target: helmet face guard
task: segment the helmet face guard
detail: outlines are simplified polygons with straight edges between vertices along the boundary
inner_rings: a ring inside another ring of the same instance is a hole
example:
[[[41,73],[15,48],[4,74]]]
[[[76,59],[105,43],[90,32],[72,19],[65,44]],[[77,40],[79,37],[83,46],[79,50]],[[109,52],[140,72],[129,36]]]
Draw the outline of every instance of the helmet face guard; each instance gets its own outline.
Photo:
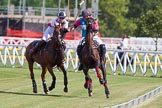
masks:
[[[93,15],[91,14],[91,10],[89,8],[83,11],[82,12],[82,16],[85,17]]]
[[[63,18],[64,19],[66,17],[66,13],[64,12],[59,12],[58,15],[59,18]]]

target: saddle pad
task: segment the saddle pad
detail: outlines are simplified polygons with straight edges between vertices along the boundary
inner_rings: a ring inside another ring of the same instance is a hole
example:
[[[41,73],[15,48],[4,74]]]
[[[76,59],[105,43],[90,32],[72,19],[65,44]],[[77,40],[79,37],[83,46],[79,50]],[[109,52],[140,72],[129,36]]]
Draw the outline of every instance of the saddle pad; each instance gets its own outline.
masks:
[[[38,40],[34,41],[32,44],[33,46],[37,46],[35,45],[40,41]]]
[[[99,43],[95,40],[93,40],[92,48],[93,47],[94,48],[98,48],[99,47]],[[81,44],[82,44],[83,47],[85,43],[85,40],[83,40]]]
[[[35,45],[41,40],[36,40],[32,43],[33,46],[37,46]],[[41,47],[41,48],[45,48],[48,43],[46,41]]]

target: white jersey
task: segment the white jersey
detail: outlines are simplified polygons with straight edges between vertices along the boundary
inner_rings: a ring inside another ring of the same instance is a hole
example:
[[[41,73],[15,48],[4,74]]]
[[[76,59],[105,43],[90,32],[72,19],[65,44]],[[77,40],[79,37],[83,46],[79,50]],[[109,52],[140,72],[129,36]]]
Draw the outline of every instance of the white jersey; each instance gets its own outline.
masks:
[[[120,42],[120,48],[123,50],[128,48],[128,40],[129,39],[125,38]]]
[[[54,27],[56,23],[60,23],[59,20],[59,18],[54,18],[56,19],[53,19],[50,25],[51,26],[48,26],[44,33],[43,37],[42,38],[43,40],[48,41],[49,39],[49,38],[53,36],[54,28]],[[68,29],[68,22],[69,21],[65,20],[63,25],[63,29],[64,28]]]

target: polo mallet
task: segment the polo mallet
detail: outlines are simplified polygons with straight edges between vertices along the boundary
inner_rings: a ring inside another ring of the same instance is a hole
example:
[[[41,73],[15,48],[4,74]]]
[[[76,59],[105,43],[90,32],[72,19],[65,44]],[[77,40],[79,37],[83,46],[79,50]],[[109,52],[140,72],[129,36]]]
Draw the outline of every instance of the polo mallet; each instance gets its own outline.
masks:
[[[75,17],[73,25],[70,27],[70,32],[73,28],[73,26],[79,15],[81,9],[80,9],[83,4],[84,4],[85,0],[83,0],[79,3],[78,7],[79,7],[76,17]]]
[[[83,0],[79,3],[78,7],[81,8],[82,5],[84,4],[85,0]],[[80,11],[81,10],[79,9],[76,16],[74,20],[74,23],[76,21],[79,15]]]

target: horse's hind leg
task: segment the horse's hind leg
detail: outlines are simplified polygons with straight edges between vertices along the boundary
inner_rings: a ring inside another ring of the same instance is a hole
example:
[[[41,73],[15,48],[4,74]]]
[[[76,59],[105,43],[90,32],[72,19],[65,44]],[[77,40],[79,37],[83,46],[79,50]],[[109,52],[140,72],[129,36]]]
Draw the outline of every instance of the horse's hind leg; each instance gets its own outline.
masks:
[[[106,72],[105,65],[101,65],[101,69],[103,77],[103,85],[105,89],[106,98],[109,98],[110,97],[110,93],[108,87],[106,77]]]
[[[33,63],[35,63],[31,60],[32,61],[28,61],[28,65],[29,69],[32,82],[33,90],[34,93],[37,93],[37,86],[34,75],[33,70]]]
[[[42,72],[41,77],[42,81],[43,89],[45,93],[46,95],[48,91],[45,78],[45,75],[47,71],[46,67],[42,66]]]
[[[67,72],[65,69],[64,64],[61,64],[60,67],[61,71],[62,70],[64,77],[64,92],[68,92],[68,86],[67,88],[68,83]]]
[[[92,96],[92,80],[89,75],[88,73],[88,69],[83,69],[83,70],[85,77],[85,82],[84,87],[89,90],[88,91],[89,96]]]
[[[55,88],[56,80],[56,76],[54,74],[51,66],[48,66],[47,68],[49,72],[52,77],[52,81],[53,80],[50,87],[49,88],[50,91],[54,89]]]

